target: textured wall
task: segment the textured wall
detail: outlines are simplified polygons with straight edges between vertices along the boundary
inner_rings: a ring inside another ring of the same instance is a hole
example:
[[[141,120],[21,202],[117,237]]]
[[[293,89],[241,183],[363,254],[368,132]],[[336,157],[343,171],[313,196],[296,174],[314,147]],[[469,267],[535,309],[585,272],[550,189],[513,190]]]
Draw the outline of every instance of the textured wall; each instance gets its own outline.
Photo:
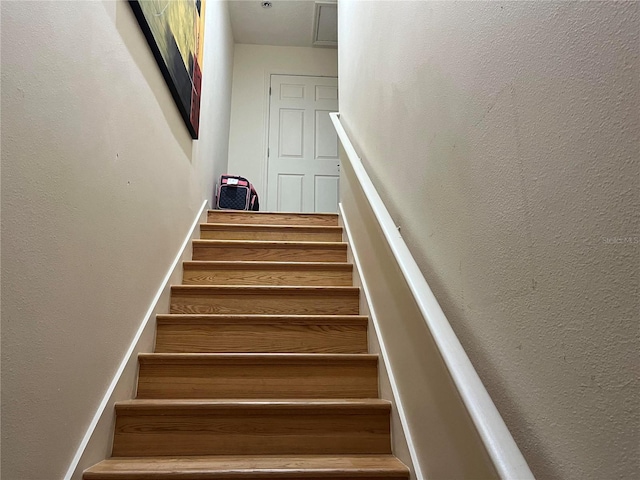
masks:
[[[405,239],[537,477],[571,479],[635,478],[638,474],[638,348],[640,241],[639,163],[640,153],[640,16],[637,2],[372,2],[344,1],[339,4],[340,112],[348,132]]]
[[[226,170],[233,44],[226,4],[209,0],[208,7],[200,141],[192,142],[127,2],[1,2],[2,57],[2,474],[6,479],[35,480],[62,478],[82,437],[204,198],[211,198],[214,176]]]
[[[266,173],[267,127],[269,74],[279,74],[320,76],[337,76],[337,50],[324,48],[288,47],[236,44],[234,55],[232,107],[229,146],[229,173],[247,177],[255,186],[261,199],[266,199]]]
[[[382,353],[379,345],[384,345],[385,361],[381,359],[380,390],[381,398],[387,398],[394,402],[392,421],[392,438],[402,425],[398,425],[402,408],[406,426],[403,434],[410,439],[414,453],[412,459],[396,437],[393,442],[393,454],[411,466],[412,478],[419,480],[442,479],[469,480],[486,480],[499,478],[496,470],[452,379],[416,301],[379,224],[345,152],[341,149],[340,197],[344,224],[348,226],[351,247],[358,257],[357,277],[365,280],[368,305],[376,318],[369,321],[369,350],[373,353]],[[386,377],[393,378],[395,390],[393,397]]]

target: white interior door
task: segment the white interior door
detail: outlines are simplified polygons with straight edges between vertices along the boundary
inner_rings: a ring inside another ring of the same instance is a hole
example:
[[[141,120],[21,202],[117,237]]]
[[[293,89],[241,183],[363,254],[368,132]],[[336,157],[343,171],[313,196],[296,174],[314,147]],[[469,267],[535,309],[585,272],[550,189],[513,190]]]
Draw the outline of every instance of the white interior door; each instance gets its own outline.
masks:
[[[319,77],[271,75],[269,126],[269,148],[267,172],[267,209],[271,211],[304,212],[338,212],[339,155],[337,136],[328,113],[338,111],[338,90],[337,77]]]

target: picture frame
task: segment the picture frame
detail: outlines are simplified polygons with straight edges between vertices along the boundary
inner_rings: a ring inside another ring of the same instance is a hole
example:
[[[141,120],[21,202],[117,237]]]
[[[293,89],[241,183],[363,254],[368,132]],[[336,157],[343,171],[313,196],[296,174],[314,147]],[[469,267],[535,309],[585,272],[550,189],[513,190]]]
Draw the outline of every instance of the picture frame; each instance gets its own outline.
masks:
[[[161,71],[178,109],[192,138],[197,139],[199,135],[199,125],[203,60],[205,0],[129,0],[129,3]]]

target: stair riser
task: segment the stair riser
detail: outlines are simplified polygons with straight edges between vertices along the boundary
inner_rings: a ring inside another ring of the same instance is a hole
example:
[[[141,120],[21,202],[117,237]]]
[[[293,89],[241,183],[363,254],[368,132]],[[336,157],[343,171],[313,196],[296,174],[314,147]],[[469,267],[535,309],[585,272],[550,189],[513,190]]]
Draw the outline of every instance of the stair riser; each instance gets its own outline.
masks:
[[[256,213],[242,212],[236,213],[232,212],[208,211],[207,222],[211,223],[255,224],[268,225],[304,225],[327,226],[338,226],[338,219],[337,215],[292,214]]]
[[[164,414],[152,415],[117,415],[112,456],[212,455],[237,454],[252,455],[327,454],[390,454],[390,442],[389,412],[358,414],[321,414],[309,415],[299,411],[284,411],[274,415],[229,411],[216,414],[209,412],[197,416]]]
[[[250,353],[367,353],[367,325],[300,325],[283,323],[265,324],[167,324],[158,324],[155,351],[161,353],[205,353],[209,352]]]
[[[188,285],[269,285],[292,286],[352,286],[352,272],[348,270],[339,271],[331,270],[300,270],[286,269],[278,270],[276,266],[269,270],[265,269],[227,269],[221,268],[217,269],[202,267],[185,267],[183,275],[183,284]]]
[[[187,295],[173,292],[171,303],[171,313],[176,314],[288,314],[311,315],[357,315],[359,311],[359,302],[358,295],[329,296],[325,295],[306,295],[300,291],[290,294],[269,295],[251,294],[240,295],[231,293],[227,294]]]
[[[215,398],[240,399],[337,398],[374,398],[378,397],[377,376],[377,363],[373,361],[362,361],[338,362],[325,360],[321,363],[316,360],[301,362],[297,364],[286,363],[278,364],[225,364],[195,365],[180,361],[169,364],[141,364],[139,374],[138,399],[200,399]]]
[[[280,247],[273,246],[267,247],[237,246],[226,246],[205,245],[194,243],[193,250],[193,260],[200,261],[258,261],[321,262],[346,262],[347,258],[346,247],[342,248],[313,248],[288,245]]]
[[[202,228],[200,236],[201,239],[220,240],[246,240],[269,241],[301,241],[324,242],[342,242],[342,233],[337,231],[302,232],[282,230],[271,230],[261,231],[234,229],[226,229],[214,230]]]

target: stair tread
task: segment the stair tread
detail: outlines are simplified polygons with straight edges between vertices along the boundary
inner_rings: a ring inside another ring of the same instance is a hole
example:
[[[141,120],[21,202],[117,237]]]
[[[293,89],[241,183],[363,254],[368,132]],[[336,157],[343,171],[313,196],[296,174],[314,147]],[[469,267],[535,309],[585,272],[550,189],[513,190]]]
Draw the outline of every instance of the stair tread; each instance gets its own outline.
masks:
[[[338,213],[310,212],[284,212],[280,211],[276,212],[270,211],[256,211],[234,210],[225,210],[209,209],[206,213],[225,214],[239,214],[256,215],[260,215],[295,216],[315,216],[338,217]]]
[[[201,223],[199,228],[206,230],[236,230],[240,229],[261,230],[278,230],[307,231],[313,232],[332,231],[342,231],[342,227],[338,226],[312,225],[294,225],[252,224],[222,223],[210,223]]]
[[[115,404],[117,415],[143,415],[147,413],[151,415],[161,415],[170,413],[199,416],[206,411],[236,411],[270,413],[301,411],[306,414],[329,412],[335,413],[341,411],[349,415],[390,411],[391,405],[389,401],[375,398],[366,399],[221,399],[139,399],[122,401]]]
[[[233,292],[251,294],[251,293],[266,294],[294,293],[296,292],[312,294],[323,294],[330,293],[336,295],[349,295],[360,291],[358,287],[342,286],[273,286],[269,285],[265,286],[255,285],[248,286],[240,285],[172,285],[172,291],[183,293],[198,293],[215,292],[228,293]]]
[[[244,260],[234,261],[211,261],[186,261],[182,263],[185,268],[201,267],[220,268],[234,268],[241,269],[245,268],[266,269],[270,270],[277,269],[297,269],[316,270],[325,269],[345,271],[353,271],[353,264],[346,262],[302,262],[268,261],[248,261]]]
[[[339,324],[366,324],[368,321],[368,317],[359,315],[263,315],[258,314],[254,315],[232,314],[162,314],[157,316],[157,321],[161,323],[183,323],[194,324],[201,323],[236,324],[240,323],[249,324],[289,323],[294,322],[305,324],[326,324],[330,325]]]
[[[266,248],[279,247],[288,247],[295,246],[307,248],[312,248],[346,249],[347,244],[344,242],[310,241],[276,240],[227,240],[205,239],[193,240],[193,245],[202,246],[250,246],[253,248],[258,248],[262,247]]]
[[[147,364],[179,363],[186,364],[225,364],[229,363],[240,364],[248,364],[271,365],[284,364],[288,365],[301,363],[305,364],[312,363],[320,363],[324,365],[331,363],[376,363],[379,357],[374,354],[334,354],[314,353],[310,354],[300,353],[147,353],[138,355],[139,362]]]
[[[143,474],[155,474],[179,478],[184,475],[215,473],[236,474],[238,479],[246,475],[254,475],[285,474],[290,478],[303,478],[313,476],[338,474],[343,473],[355,478],[370,474],[408,477],[409,470],[402,462],[392,455],[346,455],[342,456],[328,455],[254,455],[250,456],[236,455],[219,455],[213,456],[140,457],[113,457],[97,464],[85,471],[85,479],[90,480],[100,474],[112,474],[118,476],[139,475],[141,479]]]

